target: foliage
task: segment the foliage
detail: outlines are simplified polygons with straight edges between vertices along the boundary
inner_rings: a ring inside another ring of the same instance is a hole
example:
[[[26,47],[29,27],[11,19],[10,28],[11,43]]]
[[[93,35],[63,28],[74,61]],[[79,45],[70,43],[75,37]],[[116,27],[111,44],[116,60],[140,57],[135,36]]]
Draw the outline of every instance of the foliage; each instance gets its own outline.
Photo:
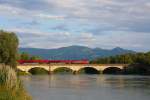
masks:
[[[22,86],[21,88],[22,84],[18,90],[15,90],[9,89],[4,86],[0,86],[0,100],[33,100],[31,98],[26,92]]]
[[[124,55],[110,56],[111,57],[102,58],[98,58],[91,61],[91,63],[95,63],[106,64],[120,64],[118,63],[123,64],[130,64],[134,62],[134,54],[124,54]]]
[[[20,75],[22,76],[23,75],[30,75],[30,74],[24,71],[22,71],[18,69],[17,70],[17,75],[21,76]]]
[[[31,55],[30,60],[40,60],[43,59],[39,56],[32,56]]]
[[[34,75],[42,75],[49,74],[49,72],[43,68],[35,67],[37,68],[31,68],[33,69],[29,70],[30,73]]]
[[[30,96],[28,96],[28,95],[24,89],[22,84],[20,80],[18,78],[15,71],[11,68],[10,67],[3,64],[4,65],[0,65],[0,100],[31,100]]]
[[[142,53],[130,54],[119,55],[111,57],[102,58],[98,58],[92,61],[91,62],[91,63],[106,64],[129,64],[129,66],[125,69],[124,70],[125,73],[128,74],[150,74],[150,52],[146,53]]]
[[[17,59],[24,60],[38,60],[43,59],[41,57],[37,56],[32,56],[25,52],[22,52],[19,56],[19,58]]]
[[[18,77],[17,77],[16,73],[13,68],[16,68],[16,63],[17,65],[16,61],[18,56],[17,52],[18,50],[18,44],[19,42],[17,36],[16,37],[15,33],[10,32],[0,31],[0,100],[31,100],[31,99],[28,95],[24,89],[22,84]]]
[[[24,60],[29,60],[30,59],[30,55],[28,53],[24,52],[22,54],[21,52],[19,59]]]
[[[17,88],[17,84],[18,82],[17,77],[15,71],[11,68],[7,66],[3,65],[1,65],[0,68],[0,85],[5,85],[10,87],[7,87],[13,89]]]
[[[72,74],[73,72],[71,69],[63,67],[64,68],[59,68],[55,69],[53,73],[56,74]]]
[[[130,64],[137,63],[146,65],[150,65],[150,53],[138,53],[136,54],[127,54],[114,56],[103,58],[98,58],[92,61],[91,62],[91,63],[95,63],[106,64],[106,63],[113,64]]]
[[[15,33],[10,32],[6,32],[1,30],[0,33],[0,63],[5,63],[3,64],[9,65],[14,68],[16,67],[17,52],[18,48],[18,44],[19,42],[17,36],[16,37]]]

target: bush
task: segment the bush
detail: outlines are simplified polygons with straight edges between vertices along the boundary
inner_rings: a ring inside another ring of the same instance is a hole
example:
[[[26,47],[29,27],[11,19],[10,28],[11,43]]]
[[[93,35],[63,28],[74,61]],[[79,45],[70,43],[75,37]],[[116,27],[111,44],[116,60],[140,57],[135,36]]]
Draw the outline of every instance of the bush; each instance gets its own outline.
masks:
[[[37,68],[33,68],[28,71],[33,75],[44,75],[49,74],[49,72],[43,68],[35,67]]]
[[[1,65],[0,66],[0,100],[31,100],[31,99],[28,95],[24,89],[22,84],[20,80],[18,78],[15,71],[11,68],[9,66]]]
[[[124,74],[128,74],[141,75],[150,75],[150,70],[148,69],[149,67],[149,65],[136,64],[132,64],[128,66],[129,67],[124,68]]]
[[[72,70],[68,68],[62,67],[63,68],[59,68],[55,69],[53,73],[56,74],[72,74],[74,72]]]
[[[24,75],[30,75],[30,74],[24,71],[22,71],[18,69],[17,71],[17,75],[21,76]]]
[[[17,88],[18,79],[14,70],[8,66],[2,65],[0,67],[0,85],[6,85],[8,88],[15,89]]]

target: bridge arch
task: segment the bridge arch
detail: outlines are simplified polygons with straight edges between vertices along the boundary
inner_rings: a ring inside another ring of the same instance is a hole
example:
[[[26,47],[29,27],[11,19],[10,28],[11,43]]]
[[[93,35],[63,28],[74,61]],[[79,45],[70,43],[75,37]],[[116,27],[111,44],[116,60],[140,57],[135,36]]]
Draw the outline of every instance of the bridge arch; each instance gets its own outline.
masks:
[[[29,69],[30,70],[33,68],[38,68],[36,67],[41,68],[42,68],[48,71],[49,71],[49,67],[47,66],[41,66],[29,65],[22,65],[17,67],[18,69],[27,73],[29,73]]]
[[[87,74],[99,74],[100,73],[99,70],[95,69],[97,68],[91,67],[82,67],[84,68],[80,68],[77,72],[77,73],[81,73],[82,75],[82,73]]]
[[[121,68],[117,67],[107,67],[109,68],[105,68],[102,72],[104,74],[121,74],[122,70]]]
[[[47,69],[40,67],[34,67],[30,69],[29,68],[28,73],[34,74],[32,75],[41,74],[49,74],[49,71]]]
[[[52,73],[53,72],[55,74],[72,74],[74,72],[73,69],[72,69],[68,67],[60,67],[53,69]]]

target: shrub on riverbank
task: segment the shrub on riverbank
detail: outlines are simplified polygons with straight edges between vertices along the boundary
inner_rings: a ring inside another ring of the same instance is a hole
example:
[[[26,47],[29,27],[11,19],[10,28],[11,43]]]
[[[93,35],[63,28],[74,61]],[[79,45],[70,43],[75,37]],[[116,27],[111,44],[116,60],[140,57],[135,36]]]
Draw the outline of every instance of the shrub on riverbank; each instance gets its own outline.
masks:
[[[22,71],[18,69],[17,71],[17,75],[22,76],[26,75],[30,75],[31,74],[24,71]]]
[[[136,64],[132,64],[127,67],[123,69],[125,70],[123,70],[124,74],[128,74],[139,75],[150,75],[150,65],[146,65]]]
[[[45,75],[49,74],[49,72],[43,68],[35,67],[37,68],[33,68],[30,70],[28,71],[33,75]]]
[[[1,65],[0,66],[0,100],[31,100],[30,96],[28,96],[28,95],[24,89],[22,84],[20,80],[18,78],[15,71],[11,68],[9,66]]]
[[[59,68],[55,69],[53,73],[56,74],[73,74],[73,71],[72,70],[68,68],[62,67],[63,68]]]

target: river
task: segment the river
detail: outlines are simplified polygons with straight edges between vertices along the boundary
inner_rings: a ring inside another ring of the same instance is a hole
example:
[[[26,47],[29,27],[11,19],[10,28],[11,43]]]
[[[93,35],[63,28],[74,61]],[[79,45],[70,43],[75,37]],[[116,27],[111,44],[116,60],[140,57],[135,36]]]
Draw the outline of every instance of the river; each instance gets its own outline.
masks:
[[[33,100],[150,100],[150,76],[133,76],[113,75],[55,75],[47,76],[49,75],[45,76],[22,76],[21,78],[28,92],[30,93],[33,98]]]

